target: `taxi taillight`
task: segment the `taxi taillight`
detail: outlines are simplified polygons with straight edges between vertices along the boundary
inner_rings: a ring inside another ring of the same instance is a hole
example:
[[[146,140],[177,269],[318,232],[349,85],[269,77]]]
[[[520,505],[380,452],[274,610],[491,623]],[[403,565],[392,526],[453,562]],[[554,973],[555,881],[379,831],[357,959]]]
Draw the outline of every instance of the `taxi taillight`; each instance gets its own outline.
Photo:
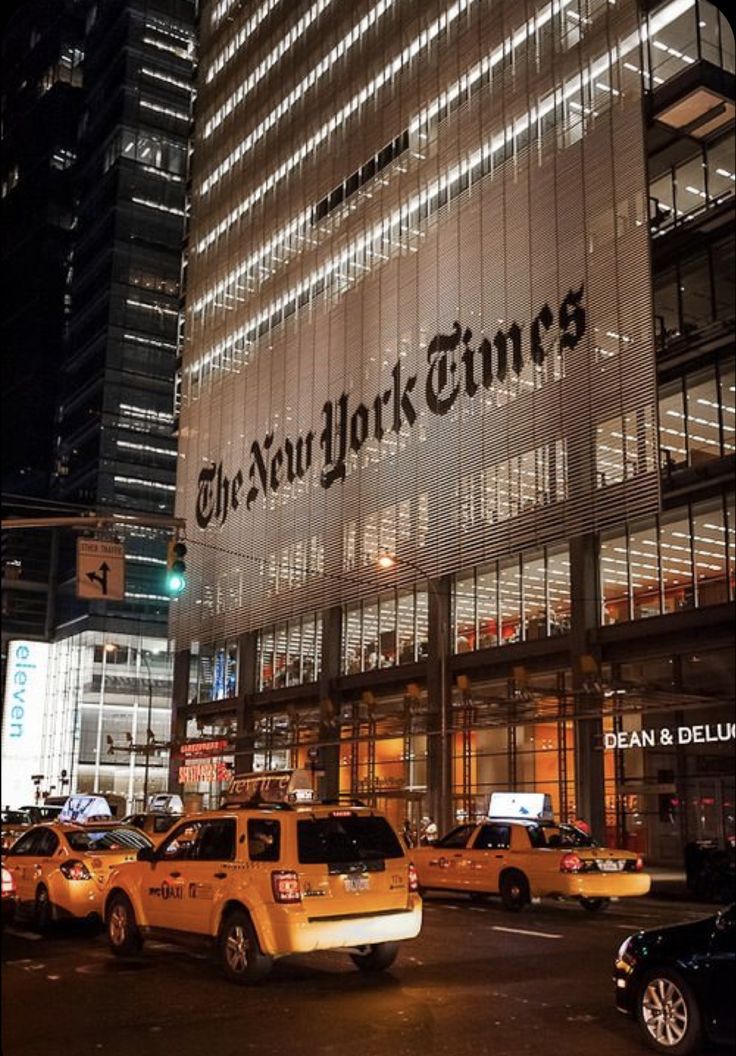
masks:
[[[416,868],[413,863],[410,862],[408,866],[408,889],[410,893],[418,893],[419,889],[418,875]]]
[[[91,880],[91,875],[84,862],[73,860],[63,863],[60,867],[60,871],[65,878],[69,880]]]
[[[577,854],[569,853],[563,856],[560,861],[560,871],[564,873],[578,873],[583,867],[583,861]]]
[[[298,875],[295,871],[287,870],[275,871],[271,872],[272,888],[275,901],[279,903],[291,904],[301,902],[301,892],[299,882]]]
[[[641,871],[644,866],[644,862],[642,856],[637,856],[635,864],[635,871]]]
[[[11,897],[15,892],[15,881],[13,875],[4,866],[2,869],[2,897]]]

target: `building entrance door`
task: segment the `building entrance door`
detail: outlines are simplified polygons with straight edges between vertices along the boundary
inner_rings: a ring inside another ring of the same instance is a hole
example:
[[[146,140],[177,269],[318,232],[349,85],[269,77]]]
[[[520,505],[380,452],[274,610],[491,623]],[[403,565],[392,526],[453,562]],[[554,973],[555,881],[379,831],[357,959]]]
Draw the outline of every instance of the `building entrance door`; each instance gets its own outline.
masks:
[[[735,820],[736,780],[732,777],[715,777],[706,779],[699,779],[693,782],[688,800],[688,837],[690,841],[710,842],[721,848],[732,845],[735,837]]]

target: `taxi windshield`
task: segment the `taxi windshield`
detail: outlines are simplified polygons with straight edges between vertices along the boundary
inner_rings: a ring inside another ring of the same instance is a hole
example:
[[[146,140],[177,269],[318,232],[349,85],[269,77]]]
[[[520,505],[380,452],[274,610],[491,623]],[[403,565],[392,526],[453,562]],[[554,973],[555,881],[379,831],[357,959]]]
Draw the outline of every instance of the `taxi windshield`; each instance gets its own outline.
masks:
[[[97,830],[92,828],[81,831],[66,832],[66,838],[72,850],[78,852],[117,852],[125,850],[138,850],[143,847],[151,846],[150,840],[140,831],[129,829],[111,829]]]
[[[381,862],[385,859],[402,858],[404,854],[397,837],[386,820],[381,817],[350,815],[346,816],[334,816],[299,821],[297,825],[299,861],[305,864],[328,864]]]
[[[550,825],[528,825],[529,838],[533,847],[555,849],[559,848],[594,847],[599,846],[591,836],[575,826],[570,824]]]

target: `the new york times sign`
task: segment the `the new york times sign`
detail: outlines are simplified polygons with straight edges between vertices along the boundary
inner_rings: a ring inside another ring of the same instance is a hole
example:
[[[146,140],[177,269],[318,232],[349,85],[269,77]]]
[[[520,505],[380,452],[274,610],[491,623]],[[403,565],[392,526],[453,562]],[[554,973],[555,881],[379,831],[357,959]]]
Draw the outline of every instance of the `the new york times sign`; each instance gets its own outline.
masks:
[[[583,283],[577,291],[569,291],[555,312],[546,302],[526,330],[514,321],[507,330],[499,329],[491,341],[484,337],[472,348],[473,332],[456,321],[450,334],[436,334],[427,346],[427,369],[423,387],[418,387],[419,375],[403,376],[401,361],[397,361],[391,373],[391,386],[352,408],[347,392],[323,404],[322,425],[318,440],[316,431],[284,439],[278,447],[274,445],[274,431],[251,444],[248,471],[239,468],[228,478],[220,460],[199,472],[196,520],[200,528],[206,528],[213,522],[222,526],[231,512],[236,512],[244,504],[249,511],[260,496],[264,497],[316,470],[317,446],[320,452],[319,484],[326,489],[345,478],[350,457],[356,456],[369,438],[380,443],[385,435],[415,425],[421,400],[430,414],[444,417],[462,395],[472,399],[477,393],[504,382],[510,372],[518,376],[530,361],[540,368],[557,341],[561,350],[575,348],[587,330]]]

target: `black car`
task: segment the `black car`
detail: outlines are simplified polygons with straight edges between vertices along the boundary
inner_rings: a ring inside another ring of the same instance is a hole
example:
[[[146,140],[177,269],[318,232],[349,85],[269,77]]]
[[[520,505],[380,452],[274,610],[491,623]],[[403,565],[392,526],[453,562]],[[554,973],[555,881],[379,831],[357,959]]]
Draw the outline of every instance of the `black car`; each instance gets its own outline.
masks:
[[[679,1056],[695,1051],[705,1039],[715,1043],[733,1046],[736,1036],[736,903],[716,915],[697,922],[638,932],[625,940],[618,951],[615,967],[615,1000],[619,1010],[636,1018],[648,1043],[657,1051]]]

